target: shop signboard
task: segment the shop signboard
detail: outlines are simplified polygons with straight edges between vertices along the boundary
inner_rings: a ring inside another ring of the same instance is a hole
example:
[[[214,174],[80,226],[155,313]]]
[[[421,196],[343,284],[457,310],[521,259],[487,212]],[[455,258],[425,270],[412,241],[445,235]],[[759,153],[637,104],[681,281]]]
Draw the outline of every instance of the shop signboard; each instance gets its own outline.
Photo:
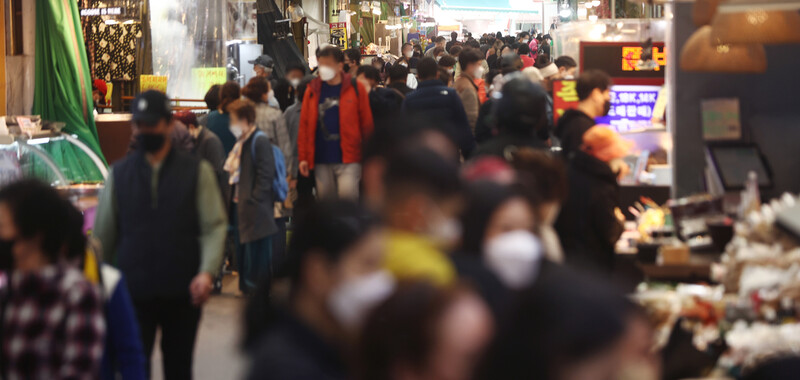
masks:
[[[610,125],[614,129],[619,132],[635,132],[655,129],[652,120],[654,114],[654,110],[661,90],[661,86],[622,85],[612,86],[611,93],[611,107],[608,115],[596,119],[597,123]]]
[[[140,93],[149,90],[156,90],[165,93],[167,92],[167,76],[150,75],[145,74],[140,76]]]
[[[121,7],[105,7],[103,8],[82,8],[79,13],[81,17],[109,16],[120,16],[125,14],[125,8]]]
[[[211,86],[219,84],[224,84],[227,80],[227,71],[225,67],[214,67],[212,68],[192,68],[192,80],[195,85],[194,92],[200,94],[205,94]]]
[[[577,107],[578,103],[578,97],[576,87],[576,80],[561,80],[553,82],[553,114],[554,124],[561,117],[566,110]]]
[[[330,23],[330,43],[342,49],[348,49],[348,43],[347,22],[339,22],[337,23]]]
[[[614,80],[615,84],[634,85],[664,85],[666,66],[666,51],[663,42],[654,42],[652,49],[652,59],[656,64],[650,71],[638,65],[642,55],[643,49],[642,44],[637,42],[581,42],[580,48],[581,52],[580,67],[582,71],[597,69],[608,73]]]

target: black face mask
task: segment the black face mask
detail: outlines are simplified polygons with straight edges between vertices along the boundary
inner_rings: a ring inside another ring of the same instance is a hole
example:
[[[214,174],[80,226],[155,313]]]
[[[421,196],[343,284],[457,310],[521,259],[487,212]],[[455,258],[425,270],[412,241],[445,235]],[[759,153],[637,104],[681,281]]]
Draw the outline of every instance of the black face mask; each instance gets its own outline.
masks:
[[[139,149],[147,153],[153,153],[159,151],[164,145],[166,141],[166,137],[162,134],[152,133],[139,133],[136,138],[137,144]]]
[[[350,69],[350,65],[349,64],[345,64],[344,67],[344,72],[349,73]]]
[[[609,114],[611,108],[611,104],[610,101],[605,101],[604,105],[604,109],[603,116],[605,116]]]

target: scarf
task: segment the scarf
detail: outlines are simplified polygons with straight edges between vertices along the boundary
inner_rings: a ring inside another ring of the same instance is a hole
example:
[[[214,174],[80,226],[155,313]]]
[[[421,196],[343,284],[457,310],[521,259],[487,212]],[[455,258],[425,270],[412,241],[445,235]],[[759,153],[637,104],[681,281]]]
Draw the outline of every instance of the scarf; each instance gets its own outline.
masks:
[[[230,186],[238,184],[240,177],[240,168],[241,156],[244,143],[248,140],[251,135],[255,132],[257,128],[253,128],[240,138],[235,144],[224,164],[224,170],[230,174],[229,181]]]

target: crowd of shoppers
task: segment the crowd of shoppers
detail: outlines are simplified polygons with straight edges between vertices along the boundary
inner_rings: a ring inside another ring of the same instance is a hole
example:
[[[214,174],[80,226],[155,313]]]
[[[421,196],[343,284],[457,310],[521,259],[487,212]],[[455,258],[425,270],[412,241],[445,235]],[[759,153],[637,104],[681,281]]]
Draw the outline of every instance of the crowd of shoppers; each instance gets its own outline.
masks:
[[[304,64],[291,64],[276,78],[275,62],[265,54],[252,62],[257,76],[242,87],[234,81],[212,87],[204,98],[210,112],[199,118],[192,112],[172,112],[167,95],[153,90],[138,95],[131,104],[136,149],[113,165],[99,201],[93,236],[100,243],[93,249],[79,227],[80,214],[47,185],[23,181],[0,190],[0,264],[11,280],[3,288],[2,374],[12,379],[87,378],[146,379],[157,336],[160,340],[165,379],[191,379],[194,345],[202,310],[225,266],[236,270],[239,291],[248,297],[242,343],[248,360],[247,379],[608,379],[622,374],[651,332],[636,307],[606,280],[613,269],[613,244],[621,234],[617,179],[623,174],[630,145],[612,130],[593,121],[608,112],[611,80],[601,72],[587,71],[576,77],[580,104],[552,125],[552,82],[575,76],[576,60],[565,56],[551,62],[548,37],[485,35],[478,40],[453,34],[450,41],[435,37],[425,53],[418,44],[403,44],[399,58],[384,57],[363,63],[359,50],[324,46],[315,53],[318,64],[314,77]],[[189,150],[175,140],[175,128],[183,128],[191,138]]]

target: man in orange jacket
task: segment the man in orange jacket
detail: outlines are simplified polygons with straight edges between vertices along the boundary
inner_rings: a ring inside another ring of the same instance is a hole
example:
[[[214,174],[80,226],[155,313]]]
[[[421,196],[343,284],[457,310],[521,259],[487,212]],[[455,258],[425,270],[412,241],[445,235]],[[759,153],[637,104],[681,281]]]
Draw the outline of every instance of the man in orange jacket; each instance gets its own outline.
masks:
[[[359,193],[359,184],[361,176],[361,150],[363,141],[370,135],[373,129],[373,119],[371,111],[368,92],[364,86],[343,71],[344,53],[336,47],[330,46],[318,51],[317,56],[319,77],[309,82],[302,104],[298,138],[299,172],[307,177],[313,168],[315,175],[317,195],[320,199],[346,199],[357,200]]]

